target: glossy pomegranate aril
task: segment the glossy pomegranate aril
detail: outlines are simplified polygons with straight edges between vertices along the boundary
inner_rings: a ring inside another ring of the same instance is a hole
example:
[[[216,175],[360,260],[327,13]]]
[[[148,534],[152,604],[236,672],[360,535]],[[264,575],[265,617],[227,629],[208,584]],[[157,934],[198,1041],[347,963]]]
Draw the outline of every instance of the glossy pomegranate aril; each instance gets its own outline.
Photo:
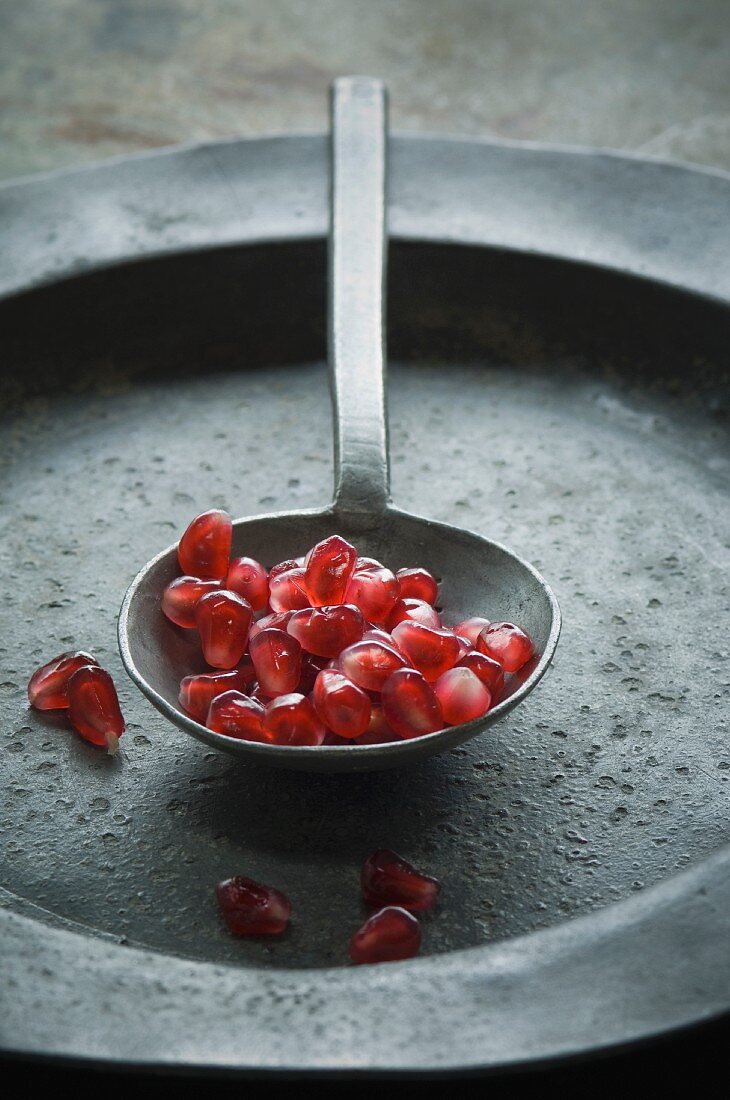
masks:
[[[277,889],[264,885],[244,876],[236,876],[218,884],[216,888],[217,901],[224,919],[230,931],[235,935],[278,935],[285,931],[289,921],[292,907],[288,898]]]
[[[399,586],[395,576],[391,571],[383,567],[378,568],[374,566],[364,570],[355,570],[349,582],[346,593],[346,601],[358,607],[368,622],[383,624],[387,621],[399,597]]]
[[[161,602],[162,611],[168,619],[178,626],[187,629],[195,629],[196,625],[195,616],[195,609],[202,596],[221,589],[221,582],[217,580],[205,580],[190,576],[181,576],[170,582],[163,591]]]
[[[260,691],[269,697],[288,694],[295,691],[300,681],[302,660],[302,651],[300,643],[286,631],[274,628],[267,628],[257,633],[250,641],[249,650],[259,684]]]
[[[349,956],[355,964],[366,964],[399,961],[411,958],[419,953],[421,942],[421,929],[418,920],[404,908],[389,906],[372,915],[352,937],[349,947]]]
[[[109,754],[117,752],[119,738],[124,734],[125,726],[113,680],[109,673],[97,666],[86,666],[77,670],[68,681],[69,719],[76,730],[84,739],[95,745],[106,747]]]
[[[387,628],[391,633],[399,623],[406,620],[416,621],[435,629],[441,628],[442,623],[439,613],[430,605],[423,600],[409,598],[403,599],[399,598],[396,602],[387,622]]]
[[[230,563],[225,582],[225,588],[238,594],[247,600],[255,613],[261,612],[267,607],[269,596],[269,585],[267,572],[263,565],[254,559],[247,557],[234,558]]]
[[[215,697],[211,702],[205,725],[212,731],[239,739],[261,742],[270,742],[272,739],[263,727],[264,707],[238,690],[229,690]]]
[[[455,636],[448,630],[431,628],[419,622],[404,620],[393,629],[393,637],[399,648],[406,654],[409,664],[420,671],[429,682],[434,682],[444,672],[455,664],[459,656],[460,646]]]
[[[479,616],[475,616],[464,620],[453,628],[454,633],[465,638],[471,643],[472,647],[476,646],[477,639],[482,630],[490,625],[490,620]]]
[[[311,606],[328,606],[345,602],[347,588],[357,560],[357,550],[340,536],[334,535],[317,543],[310,551],[305,560],[305,583]]]
[[[249,644],[253,637],[263,629],[274,628],[285,630],[289,620],[293,613],[291,610],[286,612],[272,613],[256,621],[252,622],[249,632]]]
[[[305,577],[303,568],[296,567],[269,578],[269,603],[273,611],[279,613],[308,608],[310,604],[304,581]]]
[[[434,691],[441,705],[444,721],[449,725],[459,725],[483,716],[488,711],[491,704],[491,693],[474,672],[466,667],[457,667],[447,671],[434,683]]]
[[[431,573],[422,568],[405,568],[397,571],[396,576],[399,583],[401,599],[411,598],[423,601],[430,605],[434,605],[438,597],[438,583]]]
[[[506,672],[513,673],[517,671],[533,657],[534,651],[533,643],[526,633],[513,624],[506,622],[493,622],[479,634],[476,647],[480,652],[498,662]]]
[[[438,880],[421,872],[395,852],[387,849],[379,849],[364,861],[361,873],[361,886],[363,897],[367,904],[377,907],[391,905],[400,906],[411,911],[422,911],[435,907],[441,887]]]
[[[406,661],[395,649],[379,641],[370,640],[358,642],[342,651],[339,658],[339,670],[355,684],[367,691],[379,692],[390,675],[397,670],[406,666]]]
[[[299,558],[297,559],[287,559],[271,567],[269,571],[269,580],[278,576],[283,573],[288,572],[294,569],[303,567],[304,559]]]
[[[404,668],[393,673],[384,684],[381,697],[384,714],[389,724],[401,738],[408,739],[432,733],[442,729],[444,725],[440,704],[431,686],[420,672],[412,668]]]
[[[354,606],[346,604],[305,609],[295,612],[290,618],[286,628],[288,632],[299,641],[303,649],[315,655],[329,658],[337,656],[343,649],[357,641],[362,637],[365,624],[360,610]]]
[[[178,546],[178,560],[183,573],[196,578],[223,580],[228,572],[232,538],[232,522],[230,516],[223,510],[210,510],[199,515],[190,524],[180,539]]]
[[[493,704],[498,701],[504,688],[505,676],[503,668],[498,662],[478,651],[472,650],[459,660],[457,667],[464,667],[469,669],[477,675],[480,680],[490,692]]]
[[[365,733],[369,726],[371,714],[371,701],[366,693],[341,673],[330,670],[321,670],[314,685],[313,696],[314,706],[321,721],[333,732],[339,736],[348,739],[354,739]]]
[[[369,557],[357,556],[354,572],[361,572],[373,569],[378,570],[384,568],[384,564],[376,559]]]
[[[314,706],[308,698],[298,693],[290,693],[277,697],[266,705],[264,716],[264,727],[273,742],[280,745],[319,746],[324,740],[326,731],[315,710]]]
[[[253,666],[249,656],[245,656],[239,666],[229,671],[214,672],[188,676],[182,679],[178,695],[179,701],[184,710],[204,725],[213,699],[226,692],[233,690],[244,691],[253,684],[255,677]]]
[[[68,651],[62,653],[36,670],[30,679],[27,690],[30,703],[36,710],[68,709],[68,682],[72,675],[81,668],[97,665],[96,659],[91,655],[83,651]]]
[[[245,652],[253,613],[250,604],[244,599],[233,592],[224,589],[204,595],[198,602],[195,611],[195,620],[199,634],[204,657],[207,663],[215,668],[231,669],[240,662]]]
[[[395,732],[388,723],[381,705],[371,702],[371,714],[368,726],[364,733],[357,739],[359,744],[381,744],[400,740]]]

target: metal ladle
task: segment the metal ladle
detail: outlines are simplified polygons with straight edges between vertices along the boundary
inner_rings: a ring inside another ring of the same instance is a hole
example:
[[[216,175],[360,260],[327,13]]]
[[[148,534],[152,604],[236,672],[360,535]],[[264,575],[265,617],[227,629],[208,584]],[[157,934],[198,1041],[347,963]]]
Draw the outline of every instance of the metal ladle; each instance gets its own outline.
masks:
[[[522,675],[513,678],[505,698],[482,718],[423,737],[383,744],[306,747],[270,745],[229,738],[209,730],[181,711],[177,697],[181,677],[201,670],[200,650],[191,632],[177,629],[160,611],[162,589],[179,573],[176,543],[146,564],[129,587],[121,609],[118,632],[121,657],[132,680],[166,717],[208,745],[249,760],[280,767],[324,771],[361,771],[409,764],[467,741],[506,714],[536,686],[553,656],[560,630],[560,612],[554,593],[533,566],[505,547],[466,530],[407,514],[390,502],[384,354],[384,294],[387,237],[385,197],[387,129],[385,88],[372,78],[350,77],[337,80],[331,88],[332,144],[331,219],[329,237],[329,368],[334,414],[335,502],[324,510],[279,513],[234,521],[233,554],[251,556],[269,565],[299,555],[321,539],[337,532],[357,545],[361,554],[375,557],[394,569],[404,565],[423,565],[441,580],[441,599],[453,623],[474,614],[518,623],[534,640],[537,656]]]

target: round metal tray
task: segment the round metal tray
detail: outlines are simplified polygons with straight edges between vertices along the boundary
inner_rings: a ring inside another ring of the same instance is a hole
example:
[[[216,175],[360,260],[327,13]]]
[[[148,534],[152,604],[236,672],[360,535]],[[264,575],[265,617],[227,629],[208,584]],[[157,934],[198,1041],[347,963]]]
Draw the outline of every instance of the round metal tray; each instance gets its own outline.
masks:
[[[608,154],[424,138],[394,138],[391,152],[389,330],[393,498],[404,508],[478,530],[525,553],[554,582],[564,613],[564,635],[554,666],[535,695],[473,743],[407,770],[365,775],[277,774],[218,755],[167,724],[121,675],[113,624],[124,589],[138,567],[205,506],[246,514],[325,503],[331,491],[331,426],[324,365],[327,139],[307,135],[191,147],[0,187],[3,440],[3,585],[1,771],[3,1045],[16,1054],[102,1063],[251,1072],[462,1072],[539,1062],[635,1041],[716,1016],[730,1007],[727,696],[727,380],[730,177]],[[424,956],[409,963],[367,968],[345,966],[347,939],[363,917],[356,878],[362,857],[387,844],[444,879],[443,903],[424,923]],[[108,759],[74,737],[60,720],[28,712],[23,687],[38,662],[71,645],[92,649],[116,676],[129,726],[118,758]],[[235,872],[270,881],[294,899],[292,930],[276,944],[233,940],[221,927],[211,892],[216,881]]]

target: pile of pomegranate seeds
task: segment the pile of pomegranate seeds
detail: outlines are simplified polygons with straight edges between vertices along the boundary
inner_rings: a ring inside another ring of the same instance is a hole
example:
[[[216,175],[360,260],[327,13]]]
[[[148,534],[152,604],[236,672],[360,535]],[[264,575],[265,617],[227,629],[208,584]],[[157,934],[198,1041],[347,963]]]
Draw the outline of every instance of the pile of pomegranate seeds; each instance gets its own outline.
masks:
[[[125,725],[113,680],[107,671],[101,668],[93,656],[83,651],[63,653],[35,671],[28,684],[28,697],[31,705],[38,710],[66,710],[71,724],[84,740],[98,746],[106,747],[109,754],[117,752],[119,739],[125,731]]]
[[[212,671],[183,678],[178,699],[186,712],[213,731],[235,738],[279,745],[373,744],[419,737],[481,717],[503,697],[506,676],[514,675],[534,657],[533,641],[517,626],[476,616],[446,627],[437,608],[438,582],[424,567],[401,568],[396,572],[374,559],[360,556],[356,548],[336,534],[321,541],[305,555],[267,567],[248,556],[231,559],[232,523],[225,511],[211,510],[195,518],[180,539],[177,553],[183,575],[170,582],[162,596],[162,611],[177,627],[198,633],[203,659]]]

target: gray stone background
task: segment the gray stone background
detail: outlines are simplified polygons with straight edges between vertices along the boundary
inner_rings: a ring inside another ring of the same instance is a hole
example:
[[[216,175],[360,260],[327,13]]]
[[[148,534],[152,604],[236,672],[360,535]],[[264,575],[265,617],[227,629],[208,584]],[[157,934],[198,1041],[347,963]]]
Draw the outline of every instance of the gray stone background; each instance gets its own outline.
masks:
[[[176,143],[287,129],[321,129],[326,125],[325,88],[332,76],[365,71],[386,78],[392,90],[394,126],[404,129],[611,147],[730,168],[730,0],[360,0],[58,0],[0,0],[0,176],[8,177]]]

